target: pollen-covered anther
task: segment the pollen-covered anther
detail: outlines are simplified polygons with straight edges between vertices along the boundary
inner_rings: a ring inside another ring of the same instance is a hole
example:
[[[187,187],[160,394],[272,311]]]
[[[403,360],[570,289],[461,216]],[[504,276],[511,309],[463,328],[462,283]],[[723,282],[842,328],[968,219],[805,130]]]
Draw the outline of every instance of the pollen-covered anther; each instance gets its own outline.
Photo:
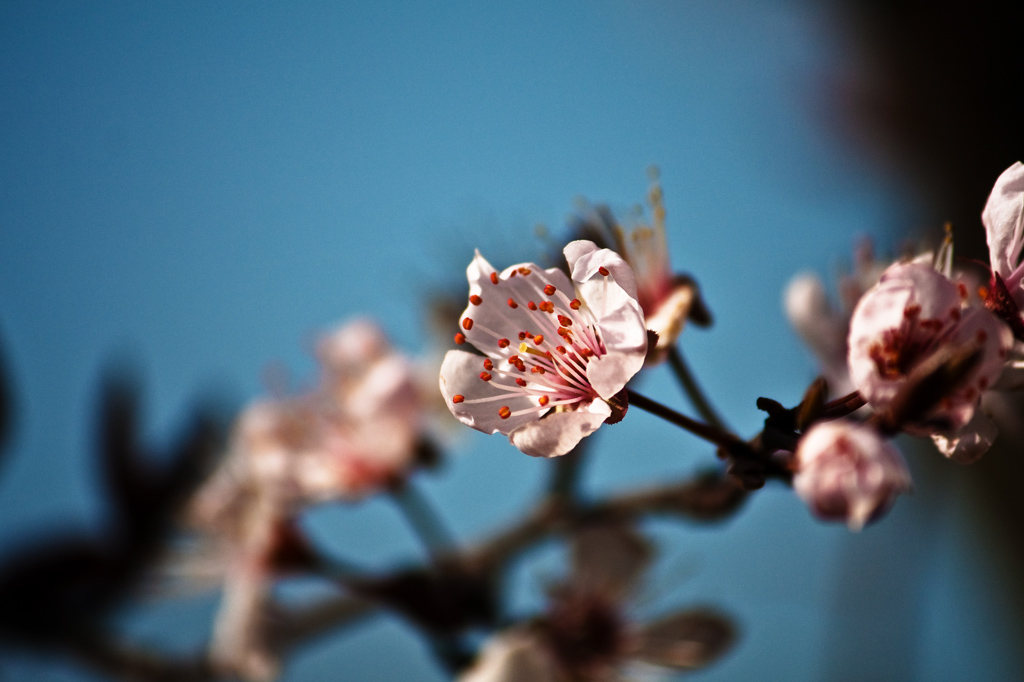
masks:
[[[492,379],[492,375],[486,371],[484,371],[479,374],[480,379],[486,382],[491,380]]]
[[[493,364],[492,360],[488,358],[489,359],[485,359],[483,365],[484,369],[488,371],[493,369]]]
[[[521,341],[526,339],[527,335],[527,332],[523,331],[522,331],[518,333],[518,337]]]
[[[452,402],[456,404],[462,403],[465,399],[463,395],[459,394],[457,394],[452,397]]]
[[[546,371],[543,367],[539,366],[535,366],[531,368],[531,373],[540,374],[542,375],[546,373]]]
[[[578,299],[573,299],[570,303],[570,308],[573,310],[579,310],[582,304],[580,300]]]
[[[521,378],[516,378],[516,382],[519,386],[524,387],[526,387],[528,382],[525,379]]]
[[[469,297],[470,303],[475,306],[479,306],[482,302],[482,298],[478,295],[474,294]]]
[[[510,340],[506,338],[503,338],[498,341],[498,344],[499,348],[507,348],[510,344]]]
[[[563,346],[556,346],[556,351],[563,355],[567,354],[567,349]]]
[[[473,322],[472,318],[467,317],[462,320],[462,328],[468,331],[471,330],[473,326]]]
[[[454,335],[454,339],[455,343],[460,345],[465,343],[466,339],[465,335],[460,332]]]
[[[542,301],[539,305],[540,310],[547,313],[554,313],[554,304],[550,301]]]
[[[572,325],[572,321],[569,317],[559,314],[558,319],[559,323],[564,327],[568,327]]]
[[[540,397],[538,403],[539,401],[539,405],[543,407],[548,405],[549,401],[549,397],[545,395]]]
[[[601,265],[598,269],[599,273],[603,276],[607,276],[611,273],[609,271],[606,267],[602,266]]]
[[[556,287],[550,284],[546,284],[543,290],[545,294],[549,296],[553,295],[556,291]]]
[[[921,312],[921,306],[917,304],[906,305],[903,312],[903,316],[908,319],[912,319],[917,317]]]
[[[514,301],[514,299],[510,297],[507,302],[507,303],[510,308],[514,309],[518,308],[518,304]]]
[[[507,406],[502,406],[498,412],[500,418],[505,419],[509,418],[511,414],[511,409]]]
[[[519,267],[518,271],[521,275],[526,276],[531,274],[531,270],[529,268],[523,267]]]
[[[527,306],[531,311],[535,311],[538,309],[537,304],[533,301],[529,301],[527,305]]]
[[[534,340],[535,344],[540,345],[544,342],[544,338],[543,335],[538,335],[534,337]]]
[[[511,355],[507,360],[510,365],[515,365],[519,363],[520,359],[517,355]]]
[[[495,271],[490,274],[490,278],[491,282],[495,285],[498,285],[499,281],[498,275]]]

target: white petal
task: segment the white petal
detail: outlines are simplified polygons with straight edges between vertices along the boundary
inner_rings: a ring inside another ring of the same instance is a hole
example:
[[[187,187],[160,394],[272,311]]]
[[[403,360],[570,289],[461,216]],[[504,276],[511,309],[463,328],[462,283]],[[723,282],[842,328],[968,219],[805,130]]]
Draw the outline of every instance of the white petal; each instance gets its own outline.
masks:
[[[992,269],[1004,279],[1008,279],[1016,268],[1020,258],[1021,250],[1024,245],[1024,182],[1024,166],[1018,161],[1001,174],[995,184],[982,213],[982,220],[985,226],[990,255]]]
[[[566,454],[584,437],[597,430],[611,414],[610,407],[602,400],[596,400],[573,411],[551,413],[539,420],[535,419],[521,426],[509,434],[510,442],[527,455],[540,457],[553,457]]]
[[[512,412],[534,406],[525,393],[503,391],[490,382],[482,381],[479,376],[484,358],[466,351],[452,350],[447,353],[441,367],[440,388],[446,404],[454,416],[468,426],[488,434],[501,433],[506,435],[522,425],[537,419],[537,413],[515,415],[503,420],[498,413],[501,406],[508,406]],[[468,401],[495,396],[508,396],[506,400],[496,400],[480,403],[473,403]],[[466,402],[456,404],[452,402],[454,395],[464,395]],[[492,381],[502,381],[496,376]]]
[[[459,676],[456,682],[557,682],[561,679],[555,662],[547,652],[546,647],[534,637],[524,632],[513,631],[498,634],[487,641],[474,665]]]
[[[612,398],[642,366],[647,350],[647,337],[644,316],[637,300],[635,279],[631,269],[619,255],[608,249],[597,249],[593,242],[575,241],[566,246],[565,253],[575,281],[582,298],[594,316],[607,352],[599,361],[589,363],[586,376],[597,393],[606,400]],[[610,273],[606,276],[599,271],[602,266]]]

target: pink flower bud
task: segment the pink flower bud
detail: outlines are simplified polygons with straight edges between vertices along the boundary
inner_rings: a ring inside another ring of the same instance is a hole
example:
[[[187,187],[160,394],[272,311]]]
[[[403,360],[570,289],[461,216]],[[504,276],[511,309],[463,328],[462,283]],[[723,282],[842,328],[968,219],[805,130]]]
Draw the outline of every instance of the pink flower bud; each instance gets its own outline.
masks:
[[[795,454],[796,473],[793,482],[794,490],[820,519],[845,521],[850,529],[856,531],[885,513],[899,495],[911,487],[910,474],[899,451],[870,427],[846,420],[815,424],[802,438]]]

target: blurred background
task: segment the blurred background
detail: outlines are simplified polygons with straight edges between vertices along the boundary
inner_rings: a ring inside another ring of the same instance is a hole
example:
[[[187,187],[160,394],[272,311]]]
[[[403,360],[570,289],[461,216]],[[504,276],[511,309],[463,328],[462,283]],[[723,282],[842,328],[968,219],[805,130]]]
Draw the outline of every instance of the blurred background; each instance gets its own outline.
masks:
[[[880,252],[895,254],[907,238],[938,238],[944,221],[953,221],[959,253],[986,260],[979,213],[996,175],[1023,154],[1020,54],[1012,54],[1022,9],[980,6],[967,17],[950,2],[838,3],[724,1],[539,3],[207,4],[184,9],[171,3],[3,3],[0,7],[0,346],[14,398],[13,434],[0,464],[0,549],[5,556],[57,529],[98,529],[107,513],[95,464],[97,388],[106,367],[132,366],[143,379],[145,439],[171,441],[196,403],[213,401],[229,412],[267,390],[268,375],[297,387],[311,379],[313,339],[347,317],[374,315],[405,353],[436,364],[451,337],[431,328],[431,299],[465,295],[464,269],[476,247],[498,267],[537,258],[547,247],[535,227],[559,236],[578,196],[626,213],[646,195],[648,166],[661,168],[673,266],[695,276],[717,320],[712,330],[687,329],[681,345],[707,391],[740,434],[759,430],[758,395],[796,404],[816,369],[781,314],[780,295],[795,272],[813,269],[830,281],[848,266],[859,237],[870,236]],[[712,526],[650,522],[661,556],[635,608],[642,615],[692,603],[714,606],[733,616],[742,634],[731,654],[693,680],[1015,679],[1021,665],[1020,446],[993,450],[977,467],[965,468],[904,442],[917,487],[883,522],[858,534],[816,522],[787,488],[769,484],[732,520]],[[551,464],[520,455],[504,439],[453,428],[445,468],[420,480],[460,538],[472,539],[514,518],[533,500]],[[283,679],[445,679],[414,632],[396,618],[382,615],[346,633],[313,642],[288,662]],[[620,426],[601,430],[585,472],[585,489],[599,494],[685,474],[714,461],[710,447],[638,411]],[[317,541],[381,568],[419,557],[418,544],[388,503],[372,501],[319,508],[308,522]],[[113,624],[126,640],[178,652],[198,649],[209,637],[216,593],[170,599],[157,593],[138,598]],[[0,652],[0,677],[76,681],[102,678],[61,658],[8,646]],[[512,592],[520,612],[540,603],[545,585],[561,571],[557,552],[540,551],[516,568]],[[645,378],[644,393],[688,410],[666,368]]]

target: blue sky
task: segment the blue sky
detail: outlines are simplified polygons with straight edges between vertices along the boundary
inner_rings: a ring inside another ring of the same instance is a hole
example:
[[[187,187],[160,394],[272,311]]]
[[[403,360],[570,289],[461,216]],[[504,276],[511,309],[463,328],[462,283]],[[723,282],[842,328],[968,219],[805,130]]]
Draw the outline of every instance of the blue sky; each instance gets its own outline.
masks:
[[[673,262],[698,278],[718,321],[712,330],[687,333],[683,346],[709,392],[742,433],[756,432],[758,395],[795,403],[815,371],[779,312],[781,290],[798,269],[835,274],[863,233],[890,247],[913,208],[836,135],[827,115],[827,88],[853,67],[823,13],[801,2],[420,3],[209,3],[184,9],[173,3],[4,3],[0,10],[0,328],[22,402],[16,442],[0,477],[0,535],[6,545],[71,518],[89,528],[103,519],[90,460],[92,401],[104,365],[129,358],[145,372],[149,436],[158,440],[171,434],[195,397],[212,391],[236,406],[259,393],[267,366],[285,366],[300,383],[312,370],[307,348],[317,332],[355,314],[374,314],[404,351],[424,357],[440,352],[425,313],[427,292],[459,290],[474,246],[498,266],[529,258],[540,248],[532,229],[539,222],[557,232],[579,195],[625,210],[644,198],[648,165],[661,167]],[[983,575],[985,563],[962,550],[970,529],[955,513],[939,513],[934,490],[900,502],[890,521],[859,536],[815,523],[789,491],[761,493],[734,522],[711,529],[652,524],[667,549],[661,596],[672,603],[711,603],[737,615],[745,634],[734,655],[699,679],[734,679],[758,671],[779,679],[821,679],[848,662],[849,649],[829,638],[870,628],[869,614],[845,605],[844,576],[867,557],[914,588],[900,594],[903,623],[920,635],[900,634],[893,664],[913,678],[980,665],[989,680],[1006,673],[1005,643],[966,632],[1001,615],[984,610],[994,597],[961,577]],[[424,482],[460,534],[471,537],[499,524],[529,501],[548,464],[518,454],[502,439],[466,433],[445,473]],[[605,433],[587,475],[594,490],[608,490],[687,472],[712,459],[707,448],[642,414]],[[381,621],[351,640],[322,645],[299,659],[287,679],[301,680],[351,666],[360,679],[392,679],[418,669],[426,655],[396,621]],[[382,563],[418,551],[392,509],[375,503],[318,511],[315,525],[325,542]],[[126,627],[162,643],[180,646],[167,622],[191,621],[202,635],[212,602],[135,614]],[[675,385],[659,373],[645,381],[645,392],[682,407]],[[538,592],[546,570],[543,557],[515,579]],[[961,485],[939,473],[938,490],[956,500]],[[22,661],[58,679],[79,679],[74,672]]]

